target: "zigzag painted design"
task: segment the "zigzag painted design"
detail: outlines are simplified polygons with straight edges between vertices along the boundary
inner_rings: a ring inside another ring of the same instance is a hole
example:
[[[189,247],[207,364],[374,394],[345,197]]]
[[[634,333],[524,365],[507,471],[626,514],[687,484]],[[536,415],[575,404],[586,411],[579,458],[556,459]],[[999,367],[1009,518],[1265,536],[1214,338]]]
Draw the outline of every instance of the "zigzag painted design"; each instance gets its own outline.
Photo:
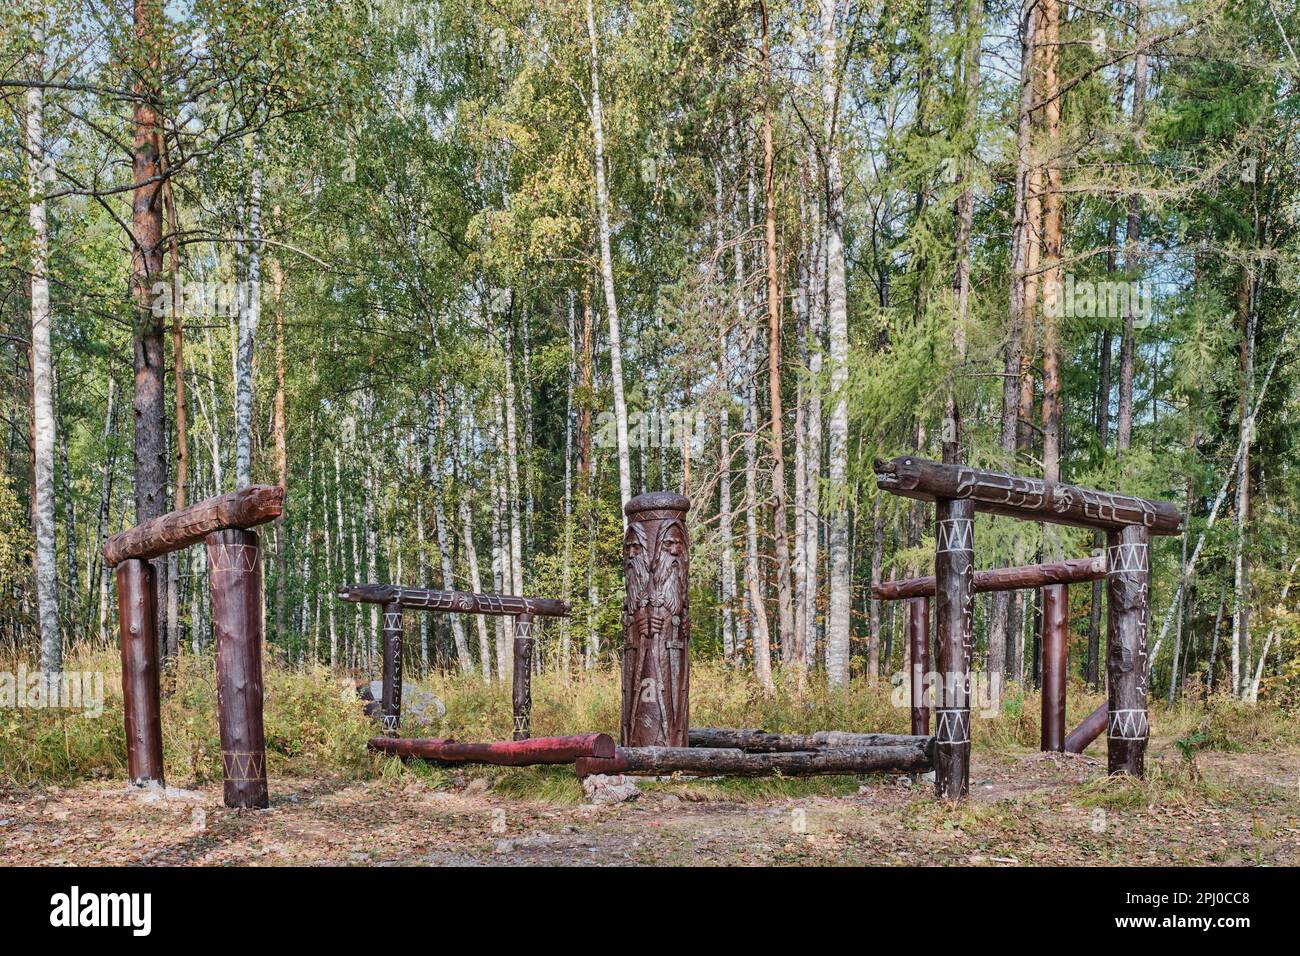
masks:
[[[1124,543],[1107,547],[1108,574],[1117,574],[1137,572],[1144,573],[1148,571],[1148,562],[1149,546],[1145,543]]]
[[[1148,714],[1145,709],[1119,709],[1109,711],[1108,718],[1108,737],[1112,739],[1145,741],[1149,735],[1149,725]]]
[[[208,548],[209,567],[212,572],[250,573],[255,569],[259,548],[251,545],[222,543]]]
[[[969,552],[973,550],[973,520],[966,518],[940,520],[937,524],[936,531],[936,552],[963,551]]]
[[[964,709],[936,709],[936,743],[946,745],[966,744],[970,742],[970,736],[969,711]]]
[[[526,715],[514,715],[513,719],[515,732],[527,732],[529,729],[529,717]]]
[[[389,733],[396,732],[398,728],[400,718],[396,715],[386,714],[382,716],[382,728],[385,733]]]
[[[526,621],[516,621],[514,634],[517,639],[532,639],[532,622]]]
[[[395,613],[389,612],[385,612],[384,617],[384,628],[387,630],[401,630],[403,625],[403,615],[399,612]]]
[[[222,751],[224,780],[235,782],[259,781],[265,778],[265,751],[252,752]]]

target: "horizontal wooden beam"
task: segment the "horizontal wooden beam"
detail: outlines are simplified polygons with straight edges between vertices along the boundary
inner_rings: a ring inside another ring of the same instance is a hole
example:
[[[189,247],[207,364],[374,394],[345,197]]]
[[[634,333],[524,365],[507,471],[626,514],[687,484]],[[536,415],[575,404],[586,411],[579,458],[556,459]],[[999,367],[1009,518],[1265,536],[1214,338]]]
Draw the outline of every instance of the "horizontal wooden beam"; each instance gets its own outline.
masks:
[[[1134,525],[1145,527],[1152,535],[1174,535],[1182,532],[1183,514],[1169,503],[1091,489],[1040,479],[1006,474],[907,456],[885,461],[877,459],[874,466],[879,488],[895,494],[925,501],[972,499],[977,511],[1008,516],[1036,522],[1048,522],[1111,531]]]
[[[1106,559],[1101,555],[1091,557],[1044,564],[978,571],[973,574],[972,587],[975,592],[990,592],[1042,587],[1054,584],[1066,584],[1104,579],[1106,575]],[[934,597],[936,592],[936,580],[933,575],[883,583],[872,588],[872,597],[879,600],[899,600],[920,597]]]
[[[338,588],[336,595],[341,600],[356,603],[397,604],[404,608],[445,612],[508,616],[527,614],[538,616],[568,616],[571,608],[567,602],[554,599],[402,587],[392,585],[370,584],[347,584]]]
[[[689,745],[693,747],[716,748],[732,748],[752,752],[793,752],[826,749],[856,749],[884,746],[911,746],[923,748],[929,745],[930,737],[898,734],[868,733],[854,733],[835,731],[821,731],[805,734],[783,734],[769,733],[759,729],[693,727],[688,730]]]
[[[920,738],[928,742],[926,746],[886,746],[787,752],[747,753],[737,748],[673,747],[618,748],[613,758],[583,758],[577,761],[575,769],[580,778],[595,774],[663,775],[682,774],[697,776],[747,776],[852,774],[882,772],[923,772],[932,768],[933,738]]]
[[[437,762],[460,763],[479,763],[510,766],[573,763],[580,758],[610,759],[617,753],[613,739],[606,734],[591,733],[575,736],[534,738],[525,740],[482,743],[460,743],[450,740],[377,737],[369,739],[369,750],[406,758],[416,758]]]
[[[1070,753],[1083,753],[1091,743],[1107,729],[1109,703],[1103,702],[1091,713],[1073,730],[1066,737],[1064,743],[1064,751]]]
[[[149,559],[202,542],[212,532],[228,529],[248,529],[279,518],[283,511],[284,487],[272,485],[253,485],[246,488],[206,500],[148,521],[109,537],[102,551],[107,565],[112,568],[128,558]]]

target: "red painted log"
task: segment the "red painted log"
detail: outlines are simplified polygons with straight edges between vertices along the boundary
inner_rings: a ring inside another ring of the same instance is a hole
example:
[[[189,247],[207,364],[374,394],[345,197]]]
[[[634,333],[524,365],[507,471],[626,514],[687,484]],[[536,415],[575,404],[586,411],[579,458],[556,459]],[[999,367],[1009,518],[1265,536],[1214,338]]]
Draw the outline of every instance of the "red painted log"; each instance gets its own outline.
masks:
[[[972,588],[977,593],[1044,587],[1053,584],[1065,584],[1105,579],[1106,573],[1105,556],[1097,555],[1092,557],[1066,560],[1061,562],[977,571],[973,575]],[[873,597],[879,600],[897,600],[935,596],[935,577],[927,576],[883,583],[872,588]]]
[[[927,677],[930,671],[929,634],[929,597],[917,597],[908,600],[905,623],[912,665],[910,688],[911,714],[911,728],[913,735],[925,735],[929,733],[929,707],[926,701]]]
[[[435,762],[460,763],[479,763],[510,766],[572,763],[583,757],[608,758],[615,756],[614,740],[606,734],[590,733],[576,736],[533,738],[528,740],[481,743],[459,743],[451,740],[374,737],[368,743],[369,750],[406,758],[417,758]]]
[[[1051,585],[1042,590],[1042,660],[1040,750],[1061,752],[1064,748],[1065,732],[1067,656],[1068,636],[1068,585]]]
[[[628,519],[623,548],[625,591],[623,626],[625,638],[622,667],[621,743],[626,746],[648,747],[659,746],[687,748],[689,724],[689,670],[688,535],[685,523],[690,501],[681,495],[662,492],[641,495],[628,502],[624,509]]]
[[[455,613],[473,613],[497,616],[516,616],[526,613],[536,616],[567,616],[570,612],[570,605],[562,600],[454,591],[444,591],[377,584],[346,584],[337,589],[336,596],[345,602],[360,603],[397,604],[404,608]]]
[[[936,506],[936,549],[935,564],[937,579],[936,610],[935,617],[937,668],[941,680],[935,709],[936,723],[935,781],[937,796],[951,800],[964,798],[969,792],[970,728],[970,678],[973,602],[972,592],[974,503],[969,499],[937,501]]]
[[[117,565],[116,576],[119,608],[124,716],[129,780],[133,786],[164,785],[163,750],[160,711],[160,682],[156,622],[155,571],[146,560],[128,559]]]
[[[516,616],[514,628],[514,668],[512,690],[513,728],[513,739],[520,742],[530,737],[531,687],[533,652],[533,615],[525,613]]]
[[[1152,535],[1174,535],[1182,532],[1183,515],[1169,503],[1074,486],[1042,479],[1011,475],[907,456],[887,461],[875,460],[878,487],[889,492],[921,500],[971,500],[978,511],[1003,515],[1038,522],[1048,522],[1113,531],[1132,525],[1143,526]]]
[[[926,746],[888,746],[848,749],[820,749],[811,751],[747,753],[736,748],[668,747],[629,748],[619,747],[612,758],[584,758],[576,761],[575,770],[579,777],[601,774],[723,776],[789,776],[894,772],[903,773],[928,771],[932,766],[932,739],[924,738]]]
[[[400,723],[403,686],[403,612],[400,604],[391,603],[384,605],[382,681],[381,724],[384,733],[396,736]]]
[[[106,564],[112,568],[128,558],[152,558],[201,542],[211,533],[222,529],[249,528],[274,520],[282,515],[284,490],[281,486],[255,485],[244,489],[209,499],[145,522],[135,527],[111,536],[104,545],[103,553]]]
[[[1070,753],[1083,753],[1092,742],[1106,730],[1108,719],[1108,703],[1102,703],[1073,730],[1066,737],[1064,743],[1064,751]]]
[[[240,808],[265,808],[270,804],[267,784],[263,716],[262,649],[262,571],[258,534],[252,530],[222,529],[207,536],[206,543],[215,637],[219,728],[222,750],[225,806]]]
[[[1108,743],[1108,773],[1124,773],[1141,778],[1144,771],[1144,758],[1149,732],[1147,705],[1147,619],[1149,588],[1149,538],[1146,528],[1130,526],[1108,536]]]

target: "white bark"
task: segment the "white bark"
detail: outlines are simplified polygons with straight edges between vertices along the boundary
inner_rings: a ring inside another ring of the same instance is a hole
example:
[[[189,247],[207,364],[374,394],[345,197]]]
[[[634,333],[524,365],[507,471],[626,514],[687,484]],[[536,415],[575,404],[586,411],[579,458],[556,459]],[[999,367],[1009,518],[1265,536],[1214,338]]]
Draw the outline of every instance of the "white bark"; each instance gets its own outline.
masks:
[[[827,195],[826,268],[832,406],[829,427],[829,489],[831,497],[828,544],[830,559],[829,603],[826,630],[827,676],[831,686],[847,685],[849,673],[851,584],[849,572],[849,518],[845,489],[848,449],[848,417],[846,389],[848,378],[848,341],[847,300],[843,236],[844,210],[839,150],[837,142],[837,117],[835,0],[821,0],[822,62],[821,92],[823,101]]]
[[[469,573],[469,582],[472,590],[477,593],[482,592],[477,552],[474,541],[470,509],[466,498],[462,496],[459,505],[459,511]],[[484,615],[474,615],[478,640],[481,670],[484,681],[491,681],[491,656],[486,621]]]
[[[260,314],[260,265],[262,238],[261,210],[264,161],[260,146],[254,144],[248,212],[249,238],[247,286],[240,296],[236,381],[236,489],[245,488],[251,485],[253,409],[253,354]]]
[[[52,169],[46,158],[44,132],[44,88],[35,85],[25,92],[25,121],[29,197],[28,218],[32,233],[30,295],[31,317],[31,353],[33,386],[35,571],[39,628],[41,669],[50,675],[62,672],[62,641],[60,632],[56,549],[54,464],[56,441],[53,396],[53,365],[48,263],[49,249],[45,196],[52,178]],[[33,44],[37,52],[34,71],[38,79],[43,79],[45,58],[45,32],[42,12],[33,29]]]
[[[599,76],[599,58],[593,0],[587,0],[586,8],[588,33],[590,45],[590,73],[591,81],[590,116],[593,134],[595,158],[594,167],[599,240],[601,251],[601,269],[609,327],[611,371],[615,408],[621,506],[632,498],[627,418],[622,362],[620,324],[613,273],[610,228],[610,202],[606,177],[604,147],[604,121]],[[622,520],[626,528],[626,515]]]

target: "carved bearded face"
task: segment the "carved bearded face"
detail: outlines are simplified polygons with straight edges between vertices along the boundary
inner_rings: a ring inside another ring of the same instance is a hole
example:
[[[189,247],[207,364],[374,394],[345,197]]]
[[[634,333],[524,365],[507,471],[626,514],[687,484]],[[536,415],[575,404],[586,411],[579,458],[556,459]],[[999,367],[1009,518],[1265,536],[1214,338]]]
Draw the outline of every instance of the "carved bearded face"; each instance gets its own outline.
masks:
[[[648,546],[644,526],[637,522],[630,522],[624,536],[624,570],[629,613],[636,610],[630,603],[634,595],[639,595],[642,602],[648,601],[650,593],[650,578]]]
[[[664,607],[673,617],[681,614],[686,602],[686,583],[687,541],[685,527],[681,521],[674,519],[661,525],[658,531],[652,572],[652,581],[656,602]]]

